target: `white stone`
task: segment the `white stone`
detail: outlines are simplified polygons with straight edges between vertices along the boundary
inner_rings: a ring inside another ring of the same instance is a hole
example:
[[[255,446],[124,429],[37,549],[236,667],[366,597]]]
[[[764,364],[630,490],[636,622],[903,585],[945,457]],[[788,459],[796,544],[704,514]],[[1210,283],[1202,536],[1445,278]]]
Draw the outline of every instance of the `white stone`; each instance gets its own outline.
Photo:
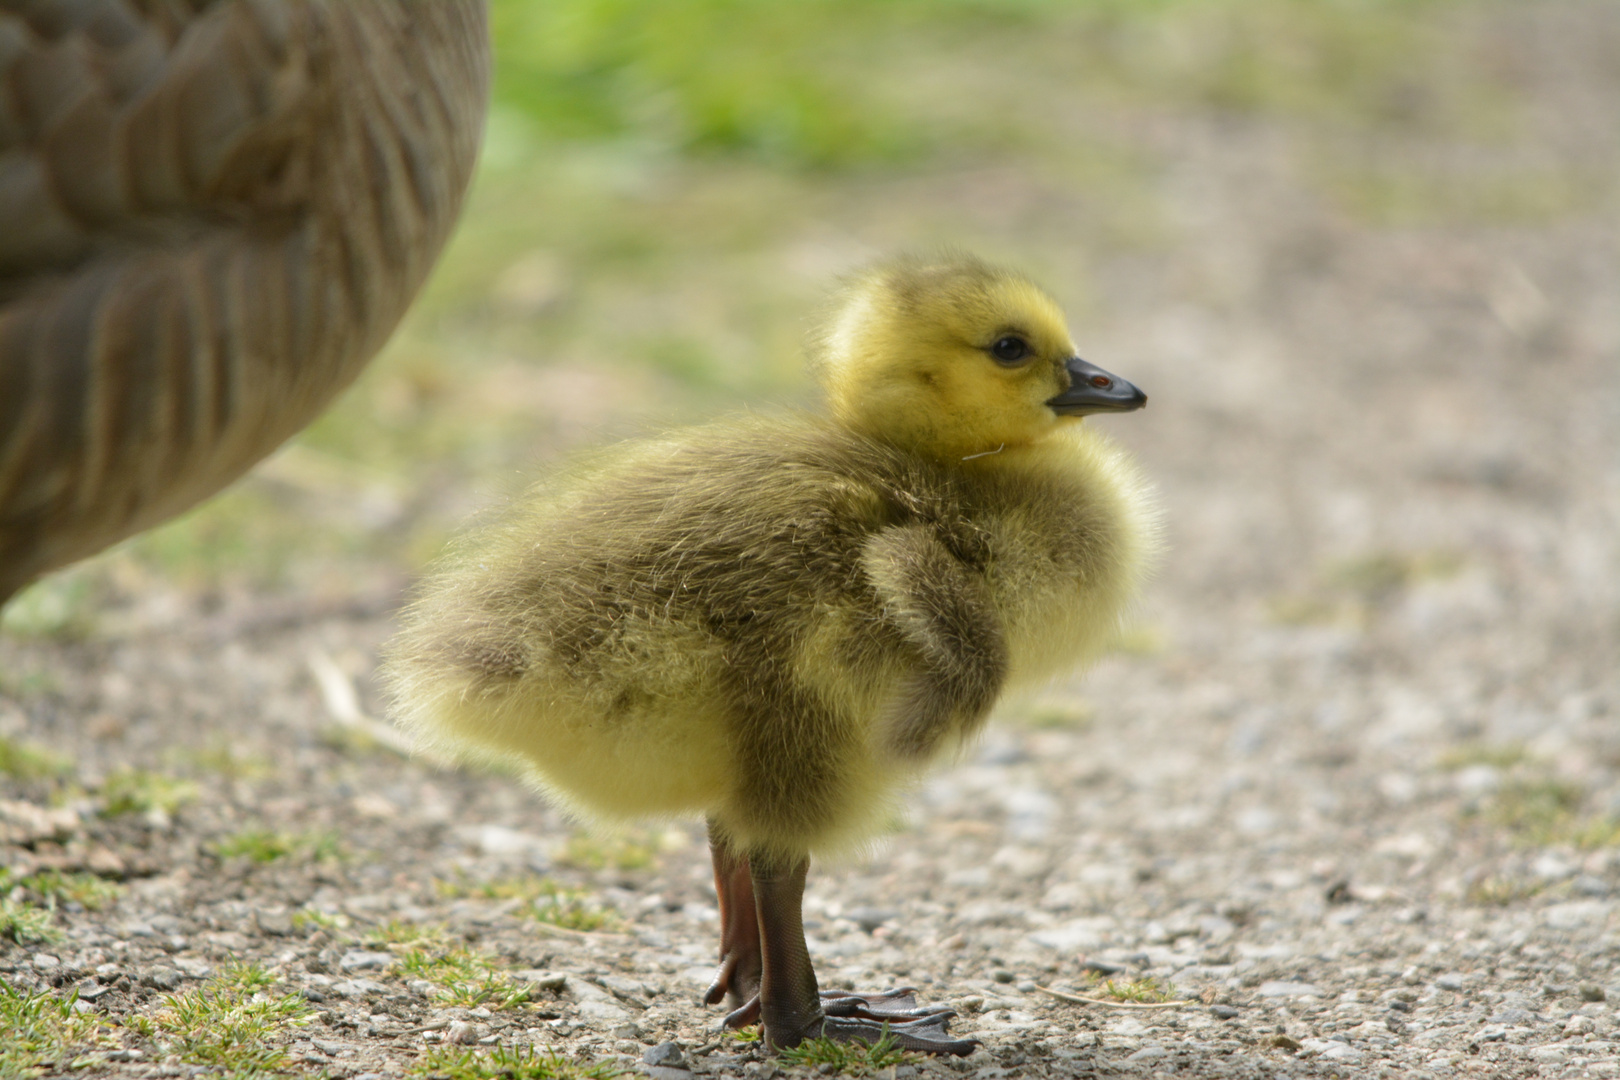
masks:
[[[1547,926],[1553,929],[1571,930],[1606,923],[1612,906],[1610,902],[1598,900],[1581,900],[1554,904],[1545,909],[1544,917]]]
[[[397,961],[393,954],[384,951],[352,950],[343,955],[339,963],[340,969],[344,971],[369,970],[382,970],[394,965]]]
[[[330,987],[333,992],[344,997],[357,998],[385,991],[385,986],[372,980],[362,979],[343,980],[336,982]]]
[[[594,1026],[615,1026],[631,1020],[631,1013],[623,1007],[601,998],[587,998],[579,1003],[577,1007],[579,1015]]]
[[[1114,927],[1114,919],[1105,917],[1072,920],[1030,933],[1027,938],[1035,944],[1064,953],[1070,953],[1100,947],[1106,942],[1106,934]]]
[[[1495,791],[1500,787],[1501,771],[1497,767],[1487,764],[1474,764],[1457,771],[1453,779],[1458,793],[1465,797],[1478,797]]]
[[[456,830],[457,836],[486,855],[521,860],[534,869],[541,870],[550,866],[550,859],[545,842],[540,837],[503,826],[492,824],[464,826]]]
[[[186,957],[175,957],[173,961],[174,965],[185,974],[191,977],[200,979],[209,977],[213,972],[213,967],[206,961],[200,958]]]
[[[1576,864],[1552,852],[1544,852],[1535,858],[1531,867],[1533,873],[1538,877],[1545,880],[1561,880],[1575,875],[1579,868]]]

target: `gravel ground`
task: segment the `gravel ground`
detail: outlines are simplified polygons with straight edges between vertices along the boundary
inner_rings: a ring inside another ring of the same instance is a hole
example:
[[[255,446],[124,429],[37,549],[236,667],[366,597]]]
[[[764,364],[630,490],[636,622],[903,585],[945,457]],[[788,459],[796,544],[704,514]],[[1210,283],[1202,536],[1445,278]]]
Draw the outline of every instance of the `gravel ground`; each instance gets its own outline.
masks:
[[[866,861],[813,869],[805,915],[823,982],[866,989],[905,983],[960,1010],[955,1029],[984,1041],[971,1058],[891,1065],[891,1075],[1284,1077],[1620,1076],[1620,219],[1612,199],[1553,220],[1368,228],[1311,194],[1287,131],[1274,124],[1207,117],[1162,119],[1139,137],[1178,147],[1160,193],[1178,216],[1175,251],[1113,257],[1097,266],[1088,355],[1149,389],[1148,411],[1108,422],[1160,482],[1172,545],[1128,645],[1074,684],[1008,706],[979,751],[917,791],[906,821]],[[62,897],[53,940],[0,940],[0,979],[15,992],[77,993],[102,1034],[10,1069],[138,1077],[199,1075],[175,1033],[176,997],[221,986],[252,961],[311,1011],[270,1038],[289,1070],[349,1078],[424,1070],[434,1048],[538,1046],[675,1079],[802,1073],[716,1032],[719,1012],[697,1004],[713,968],[717,924],[702,833],[688,822],[622,839],[584,839],[510,778],[436,769],[399,754],[366,722],[376,650],[389,633],[395,586],[321,601],[143,588],[86,641],[0,637],[0,736],[71,761],[65,776],[0,775],[0,851],[17,906],[43,895],[42,871],[123,883],[112,903]],[[1526,160],[1612,169],[1620,156],[1620,8],[1594,4],[1491,8],[1538,125]],[[891,184],[882,198],[1038,207],[1044,221],[1063,222],[1074,194],[990,168]],[[1046,992],[1106,996],[1104,981],[1160,987],[1183,1005],[1149,1009],[1071,1003]],[[1488,156],[1438,161],[1437,171],[1501,166]]]

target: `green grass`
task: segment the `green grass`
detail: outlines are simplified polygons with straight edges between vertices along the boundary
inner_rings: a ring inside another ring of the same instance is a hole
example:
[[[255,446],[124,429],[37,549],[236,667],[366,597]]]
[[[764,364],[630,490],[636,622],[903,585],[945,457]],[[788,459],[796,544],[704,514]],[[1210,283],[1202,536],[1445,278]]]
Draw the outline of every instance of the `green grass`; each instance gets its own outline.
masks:
[[[1036,0],[804,0],[785,5],[765,0],[569,0],[547,4],[497,0],[492,10],[497,56],[496,102],[546,138],[650,145],[673,153],[739,155],[791,170],[889,166],[952,152],[970,154],[1019,144],[1016,135],[1039,127],[1040,114],[1020,92],[1029,80],[1097,107],[1133,99],[1179,108],[1263,115],[1324,127],[1420,134],[1459,129],[1480,135],[1499,133],[1508,122],[1507,90],[1485,65],[1471,63],[1447,15],[1457,4],[1380,0],[1350,5],[1281,0],[1051,3]]]
[[[77,992],[73,991],[58,997],[47,991],[36,992],[17,990],[0,979],[0,1077],[12,1078],[67,1074],[79,1058],[99,1048],[117,1045],[102,1026],[102,1019],[93,1014],[76,1012]]]
[[[89,911],[99,911],[114,902],[122,893],[123,886],[93,874],[83,873],[63,873],[53,869],[15,878],[10,871],[0,867],[0,893],[6,893],[10,898],[33,906],[54,909],[60,904],[75,904]]]
[[[1073,700],[1046,702],[1030,708],[1024,715],[1024,724],[1032,729],[1045,730],[1082,730],[1089,727],[1095,720],[1097,712],[1095,707],[1088,702],[1075,699]]]
[[[778,1057],[787,1064],[814,1070],[829,1064],[834,1074],[841,1075],[862,1076],[905,1063],[910,1057],[886,1031],[876,1043],[842,1042],[829,1038],[806,1039],[796,1046],[779,1051]]]
[[[256,863],[270,863],[281,859],[294,857],[306,861],[330,861],[342,857],[342,846],[338,834],[331,830],[319,830],[300,833],[292,833],[255,827],[242,830],[221,839],[213,845],[213,851],[220,858],[245,857]]]
[[[189,781],[157,773],[134,769],[123,769],[110,775],[102,786],[103,814],[108,817],[157,811],[170,816],[199,796],[197,786]]]
[[[516,982],[494,958],[463,947],[445,945],[436,941],[425,941],[420,944],[391,947],[400,960],[400,973],[403,977],[428,981],[439,987],[438,998],[445,1004],[468,1008],[482,1006],[495,1010],[513,1008],[530,1001],[532,989],[528,984]]]
[[[292,1065],[282,1045],[290,1028],[305,1024],[313,1015],[302,997],[295,994],[278,995],[268,992],[275,980],[267,971],[254,965],[231,964],[201,988],[165,999],[165,1008],[150,1019],[150,1034],[182,1063],[202,1065],[238,1074],[258,1074],[286,1070]]]
[[[309,926],[313,926],[323,930],[338,931],[346,930],[351,924],[350,917],[341,913],[332,913],[310,908],[295,911],[290,918],[294,927],[301,929]]]
[[[617,921],[613,914],[594,904],[586,891],[565,886],[542,876],[521,877],[480,882],[458,881],[437,883],[437,889],[441,896],[452,898],[472,897],[499,900],[518,899],[524,902],[515,910],[516,914],[565,929],[587,932],[616,926]]]
[[[180,766],[183,771],[200,772],[228,779],[261,779],[272,774],[272,767],[262,758],[241,754],[225,743],[214,743],[201,748],[177,747],[166,759],[172,764]]]
[[[588,835],[578,835],[570,839],[559,859],[563,864],[593,870],[636,870],[649,869],[655,865],[658,851],[657,838],[643,831],[630,834],[599,837]]]
[[[1453,551],[1418,552],[1375,551],[1333,562],[1324,568],[1323,577],[1327,586],[1352,594],[1368,604],[1380,602],[1418,582],[1453,577],[1462,567],[1462,558]]]
[[[1275,596],[1269,602],[1271,620],[1284,625],[1346,624],[1360,626],[1408,590],[1423,582],[1448,578],[1459,572],[1464,562],[1457,553],[1449,551],[1412,552],[1377,550],[1328,562],[1317,570],[1314,581],[1302,592]]]
[[[1503,831],[1517,844],[1540,847],[1564,845],[1586,850],[1620,845],[1620,819],[1607,814],[1593,815],[1582,813],[1587,795],[1579,785],[1549,777],[1515,779],[1503,785],[1477,812],[1483,821]]]
[[[49,779],[63,775],[72,769],[72,761],[34,743],[0,736],[0,775],[23,781]]]
[[[49,908],[42,908],[8,896],[0,898],[0,939],[7,939],[22,944],[33,944],[53,942],[63,939],[62,931],[55,926],[53,911]]]
[[[492,12],[497,55],[497,101],[552,137],[641,142],[677,152],[741,154],[794,168],[840,167],[905,160],[925,148],[928,140],[902,115],[869,92],[872,56],[902,29],[905,14],[916,5],[855,0],[802,0],[784,5],[763,0],[685,0],[677,5],[651,0],[571,0],[545,4],[496,0]]]
[[[1481,879],[1470,886],[1465,895],[1466,902],[1477,906],[1506,907],[1533,897],[1546,890],[1546,882],[1496,875],[1492,875]]]
[[[381,925],[372,927],[363,935],[363,943],[375,947],[386,947],[398,945],[408,945],[424,948],[448,946],[449,936],[446,928],[440,925],[408,923],[395,919]]]
[[[434,1080],[612,1080],[626,1071],[610,1063],[584,1064],[568,1060],[551,1049],[542,1052],[526,1046],[477,1050],[448,1047],[432,1047],[418,1061],[409,1075]]]
[[[1172,987],[1153,977],[1134,979],[1099,979],[1086,988],[1087,996],[1137,1003],[1154,1004],[1177,1000],[1177,996]]]
[[[63,641],[81,640],[91,636],[95,628],[94,611],[97,599],[92,581],[80,575],[56,575],[36,583],[13,597],[0,612],[0,633],[17,638]]]
[[[1528,761],[1527,751],[1520,743],[1490,743],[1481,741],[1460,744],[1446,751],[1436,763],[1439,768],[1449,771],[1457,771],[1474,766],[1489,766],[1505,771]]]

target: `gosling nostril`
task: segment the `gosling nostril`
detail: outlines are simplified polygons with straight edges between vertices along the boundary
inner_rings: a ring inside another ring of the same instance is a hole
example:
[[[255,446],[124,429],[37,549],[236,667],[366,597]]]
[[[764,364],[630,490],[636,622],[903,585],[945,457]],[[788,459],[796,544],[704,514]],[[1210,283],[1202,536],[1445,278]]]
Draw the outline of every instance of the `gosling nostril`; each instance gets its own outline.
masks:
[[[1104,389],[1108,388],[1112,386],[1112,380],[1106,376],[1100,374],[1091,376],[1090,381],[1093,386]]]

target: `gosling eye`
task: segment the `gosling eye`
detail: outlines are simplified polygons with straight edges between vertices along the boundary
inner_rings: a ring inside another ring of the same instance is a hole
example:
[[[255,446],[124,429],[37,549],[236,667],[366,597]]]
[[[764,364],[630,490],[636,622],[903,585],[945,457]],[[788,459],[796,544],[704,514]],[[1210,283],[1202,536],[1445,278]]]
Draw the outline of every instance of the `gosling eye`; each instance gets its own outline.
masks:
[[[1015,335],[1006,335],[995,341],[991,346],[989,351],[998,362],[1004,364],[1013,364],[1027,358],[1031,353],[1030,347],[1024,339]]]

